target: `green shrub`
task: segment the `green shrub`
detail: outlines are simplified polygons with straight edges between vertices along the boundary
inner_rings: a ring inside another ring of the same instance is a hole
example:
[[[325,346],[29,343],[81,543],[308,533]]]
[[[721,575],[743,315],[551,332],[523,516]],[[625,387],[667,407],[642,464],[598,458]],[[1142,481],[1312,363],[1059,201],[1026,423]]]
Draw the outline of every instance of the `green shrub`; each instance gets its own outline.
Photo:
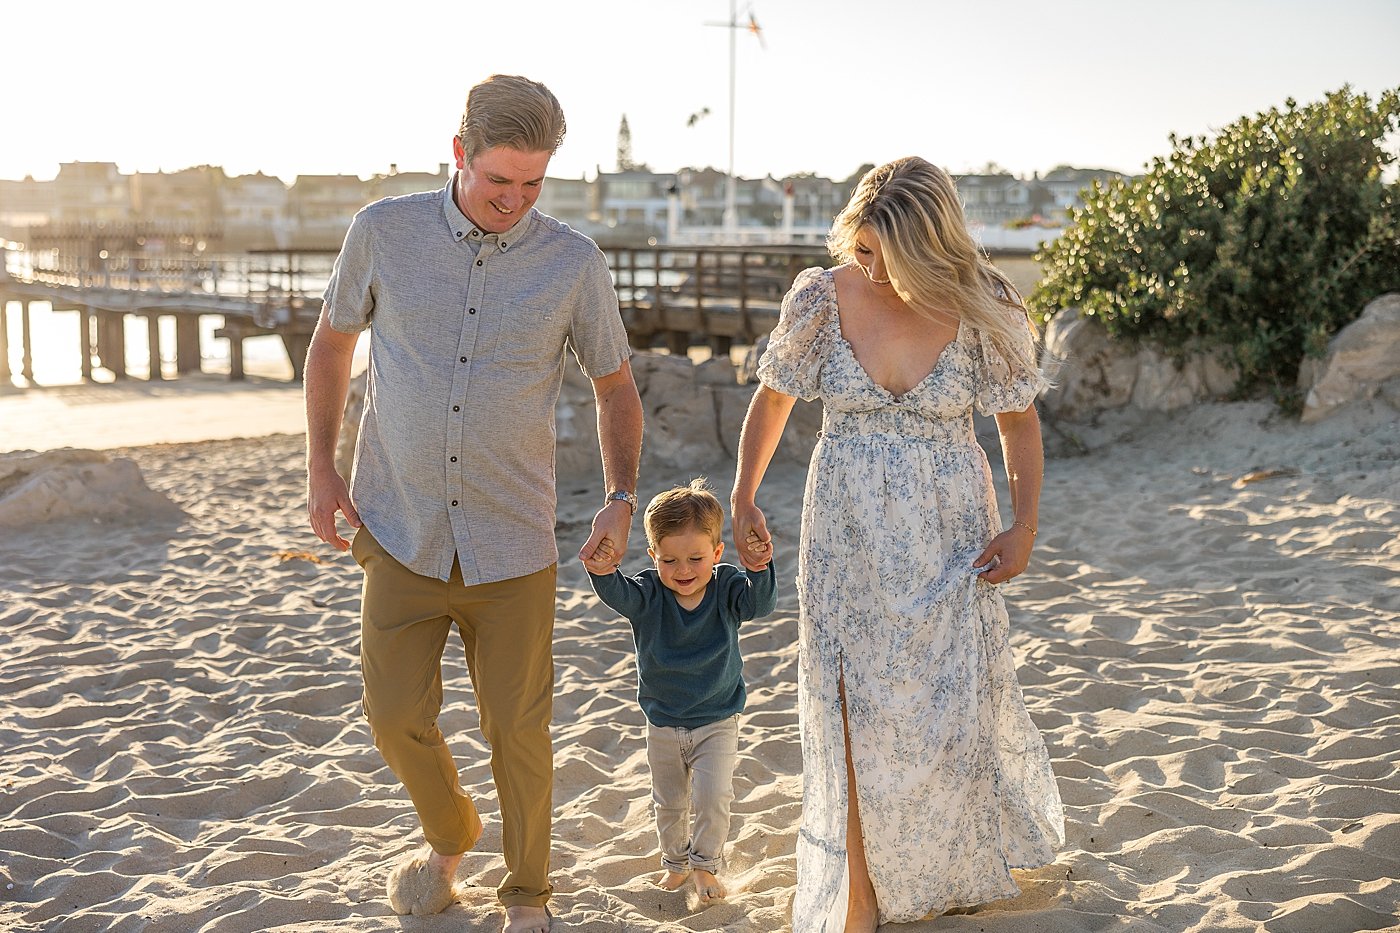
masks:
[[[1092,186],[1070,229],[1036,255],[1045,273],[1029,302],[1044,321],[1059,309],[1077,306],[1087,315],[1099,317],[1112,337],[1147,342],[1178,358],[1194,350],[1221,350],[1239,366],[1241,395],[1269,388],[1281,402],[1295,397],[1296,373],[1305,354],[1321,355],[1333,333],[1357,317],[1366,302],[1384,291],[1400,288],[1400,182],[1386,182],[1381,172],[1397,158],[1384,148],[1386,135],[1400,127],[1400,88],[1382,93],[1376,102],[1345,87],[1303,108],[1294,103],[1231,123],[1212,137],[1172,139],[1172,154],[1155,159],[1145,176]]]

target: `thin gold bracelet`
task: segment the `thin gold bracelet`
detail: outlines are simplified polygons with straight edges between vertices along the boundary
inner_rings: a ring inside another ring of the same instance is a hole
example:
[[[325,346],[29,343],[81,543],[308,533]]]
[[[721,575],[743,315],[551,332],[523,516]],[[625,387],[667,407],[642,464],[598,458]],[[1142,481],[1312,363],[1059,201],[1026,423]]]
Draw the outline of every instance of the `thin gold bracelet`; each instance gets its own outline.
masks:
[[[1026,523],[1017,520],[1012,522],[1013,526],[1019,526],[1024,528],[1030,532],[1034,538],[1037,534],[1037,530]]]

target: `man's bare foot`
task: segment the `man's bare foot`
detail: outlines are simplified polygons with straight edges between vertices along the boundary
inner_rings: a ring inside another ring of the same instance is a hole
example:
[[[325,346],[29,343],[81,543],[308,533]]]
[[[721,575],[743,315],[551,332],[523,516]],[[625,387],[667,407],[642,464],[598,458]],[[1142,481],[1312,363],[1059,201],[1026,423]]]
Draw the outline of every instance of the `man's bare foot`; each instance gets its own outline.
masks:
[[[727,897],[727,891],[714,874],[706,870],[697,868],[693,870],[693,884],[700,903],[707,903],[713,900]]]
[[[552,917],[547,908],[524,905],[517,905],[506,908],[506,922],[502,933],[548,933],[551,927]]]
[[[436,870],[448,877],[455,877],[456,871],[465,854],[445,855],[432,850],[429,859],[429,864]]]
[[[423,916],[439,913],[457,900],[458,892],[455,883],[456,868],[462,859],[462,854],[446,856],[425,847],[408,854],[390,873],[386,887],[391,908],[398,914]]]
[[[674,891],[679,889],[685,884],[690,872],[673,872],[668,869],[663,871],[655,880],[656,885],[668,891]]]
[[[878,906],[871,891],[869,895],[863,896],[852,896],[848,899],[848,908],[845,927],[845,933],[875,933],[878,927]]]

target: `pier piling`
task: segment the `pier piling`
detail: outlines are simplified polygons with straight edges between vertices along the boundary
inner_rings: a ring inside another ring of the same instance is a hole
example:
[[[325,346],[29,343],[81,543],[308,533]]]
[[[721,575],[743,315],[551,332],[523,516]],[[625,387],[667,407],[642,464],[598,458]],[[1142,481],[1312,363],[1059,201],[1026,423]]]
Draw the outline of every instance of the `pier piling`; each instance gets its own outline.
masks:
[[[179,315],[176,319],[176,356],[177,374],[182,375],[201,371],[202,365],[198,317]]]
[[[6,388],[10,386],[11,380],[11,371],[9,357],[8,325],[7,316],[7,302],[0,295],[0,388]]]
[[[21,373],[30,385],[35,385],[33,365],[33,356],[30,301],[26,300],[22,303],[21,322],[22,346]]]
[[[81,377],[84,382],[92,382],[92,357],[93,353],[92,328],[92,313],[90,308],[86,306],[78,306],[76,309],[79,315],[79,356]]]
[[[149,353],[148,381],[160,381],[164,379],[162,368],[159,327],[159,316],[155,314],[146,315]]]
[[[100,363],[113,373],[114,379],[119,380],[127,378],[124,324],[122,313],[100,309],[97,313],[97,334],[98,356]]]

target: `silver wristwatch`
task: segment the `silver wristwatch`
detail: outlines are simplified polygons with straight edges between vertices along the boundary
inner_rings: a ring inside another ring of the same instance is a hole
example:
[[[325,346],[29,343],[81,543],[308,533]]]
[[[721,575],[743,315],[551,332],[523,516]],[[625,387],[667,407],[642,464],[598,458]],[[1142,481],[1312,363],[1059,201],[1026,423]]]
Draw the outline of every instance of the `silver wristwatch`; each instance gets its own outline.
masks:
[[[615,490],[607,495],[605,502],[605,506],[613,501],[623,501],[629,506],[631,514],[635,516],[638,506],[638,501],[637,497],[634,493],[623,490]]]

